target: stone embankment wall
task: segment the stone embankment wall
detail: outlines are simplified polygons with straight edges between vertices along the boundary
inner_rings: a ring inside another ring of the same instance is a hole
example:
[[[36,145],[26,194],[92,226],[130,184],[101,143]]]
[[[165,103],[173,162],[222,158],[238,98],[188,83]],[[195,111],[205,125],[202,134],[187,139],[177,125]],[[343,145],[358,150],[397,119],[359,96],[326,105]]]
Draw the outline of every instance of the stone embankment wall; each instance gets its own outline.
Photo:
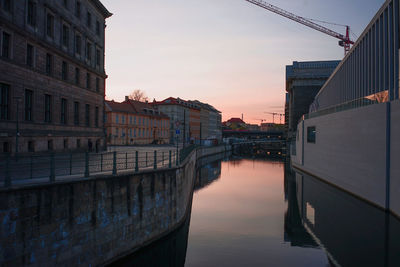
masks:
[[[226,151],[226,147],[201,148],[191,153],[180,166],[174,169],[146,172],[137,174],[103,178],[93,178],[63,183],[40,185],[23,188],[0,191],[0,261],[3,266],[71,266],[82,265],[87,266],[103,265],[132,252],[169,233],[184,222],[191,205],[195,175],[197,158]]]

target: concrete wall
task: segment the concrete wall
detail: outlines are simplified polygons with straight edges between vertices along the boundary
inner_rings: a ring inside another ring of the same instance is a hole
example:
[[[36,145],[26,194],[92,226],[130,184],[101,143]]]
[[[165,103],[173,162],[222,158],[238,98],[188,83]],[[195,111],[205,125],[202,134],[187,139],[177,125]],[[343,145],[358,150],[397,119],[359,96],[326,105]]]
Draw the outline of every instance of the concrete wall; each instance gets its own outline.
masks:
[[[391,152],[391,189],[390,194],[391,198],[390,205],[392,211],[400,217],[400,101],[399,100],[392,102],[391,107]]]
[[[385,208],[386,188],[386,104],[380,104],[331,114],[310,119],[304,122],[304,162],[303,169],[340,187],[374,203]],[[316,125],[316,143],[307,143],[307,127]],[[296,152],[301,154],[301,148]]]

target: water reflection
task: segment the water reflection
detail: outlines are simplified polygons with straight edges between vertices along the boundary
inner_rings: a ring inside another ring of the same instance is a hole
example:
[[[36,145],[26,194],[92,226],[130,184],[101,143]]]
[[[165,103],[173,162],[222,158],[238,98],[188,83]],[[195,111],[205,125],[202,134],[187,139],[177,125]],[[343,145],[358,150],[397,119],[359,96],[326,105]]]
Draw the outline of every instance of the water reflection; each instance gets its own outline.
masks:
[[[118,265],[129,266],[400,266],[400,225],[399,221],[370,205],[311,176],[295,172],[290,168],[290,164],[277,161],[236,158],[223,161],[212,158],[202,160],[197,175],[191,213],[182,227],[162,240],[158,241],[149,247],[119,262]]]
[[[299,208],[304,224],[308,230],[325,250],[331,262],[339,266],[400,266],[400,222],[395,218],[357,198],[350,195],[306,174],[296,173],[297,191],[297,196],[300,204]]]

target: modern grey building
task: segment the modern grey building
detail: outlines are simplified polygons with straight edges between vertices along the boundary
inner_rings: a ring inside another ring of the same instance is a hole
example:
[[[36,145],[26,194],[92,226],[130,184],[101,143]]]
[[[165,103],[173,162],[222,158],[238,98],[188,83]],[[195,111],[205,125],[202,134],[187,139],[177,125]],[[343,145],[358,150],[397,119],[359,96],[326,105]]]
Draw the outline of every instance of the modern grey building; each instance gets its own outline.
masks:
[[[0,6],[0,153],[21,153],[47,151],[85,150],[89,147],[98,148],[105,146],[105,139],[103,125],[103,117],[106,73],[104,68],[105,34],[105,19],[113,15],[97,0],[21,0],[17,1],[1,0]]]
[[[286,66],[286,90],[288,93],[289,100],[288,105],[288,136],[290,139],[292,132],[293,134],[296,130],[298,122],[303,115],[308,113],[309,107],[313,101],[316,95],[340,62],[341,61],[322,61],[300,62],[295,61],[292,65]]]

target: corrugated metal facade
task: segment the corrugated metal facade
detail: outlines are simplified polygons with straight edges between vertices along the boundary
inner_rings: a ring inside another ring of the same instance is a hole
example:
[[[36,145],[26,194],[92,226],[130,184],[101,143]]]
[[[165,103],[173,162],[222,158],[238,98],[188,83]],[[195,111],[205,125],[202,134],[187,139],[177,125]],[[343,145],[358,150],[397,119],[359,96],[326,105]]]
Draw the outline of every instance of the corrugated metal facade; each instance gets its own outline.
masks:
[[[357,41],[351,50],[342,61],[317,95],[314,102],[310,108],[310,112],[315,112],[345,104],[355,107],[367,104],[377,103],[394,100],[399,98],[399,0],[386,1]]]

